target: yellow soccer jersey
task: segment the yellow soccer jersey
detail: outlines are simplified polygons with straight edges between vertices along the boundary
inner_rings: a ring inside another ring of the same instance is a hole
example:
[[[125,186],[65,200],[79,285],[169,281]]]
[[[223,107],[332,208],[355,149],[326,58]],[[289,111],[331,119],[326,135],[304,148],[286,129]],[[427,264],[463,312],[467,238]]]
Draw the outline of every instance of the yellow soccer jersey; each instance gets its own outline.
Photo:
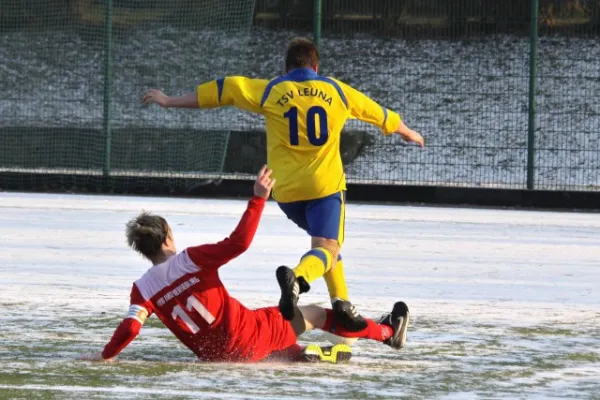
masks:
[[[362,93],[335,79],[320,76],[309,68],[298,68],[270,81],[240,77],[228,77],[202,84],[197,88],[198,103],[201,108],[232,105],[242,109],[264,115],[266,122],[267,146],[267,164],[273,171],[273,177],[277,180],[273,193],[275,199],[283,203],[321,198],[346,189],[346,185],[340,151],[341,130],[348,118],[356,118],[377,126],[386,134],[394,132],[400,123],[399,115],[382,107]]]

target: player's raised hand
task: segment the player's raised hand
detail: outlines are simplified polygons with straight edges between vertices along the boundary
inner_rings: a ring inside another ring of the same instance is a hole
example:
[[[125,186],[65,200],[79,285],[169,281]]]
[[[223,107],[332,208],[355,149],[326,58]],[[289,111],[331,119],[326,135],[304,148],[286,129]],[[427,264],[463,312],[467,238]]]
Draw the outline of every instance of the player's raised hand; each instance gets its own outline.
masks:
[[[259,172],[254,185],[254,195],[260,197],[267,199],[275,183],[275,179],[271,179],[272,170],[267,167],[267,165],[264,165]]]
[[[163,107],[167,107],[168,105],[169,96],[168,96],[161,91],[156,89],[151,89],[142,97],[142,102],[147,105],[155,103]]]

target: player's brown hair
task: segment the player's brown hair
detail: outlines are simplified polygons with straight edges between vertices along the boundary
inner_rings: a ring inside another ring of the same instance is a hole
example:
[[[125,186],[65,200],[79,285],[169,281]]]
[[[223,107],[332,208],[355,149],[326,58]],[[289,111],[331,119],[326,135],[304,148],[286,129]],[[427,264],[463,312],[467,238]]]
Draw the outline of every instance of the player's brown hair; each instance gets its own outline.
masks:
[[[317,48],[313,41],[304,37],[296,37],[291,40],[286,51],[285,66],[288,71],[295,68],[307,68],[317,66],[319,63],[319,53]]]
[[[167,222],[163,217],[149,213],[144,211],[136,217],[129,221],[126,225],[126,236],[128,244],[132,249],[141,254],[148,259],[152,261],[152,259],[159,255],[162,249],[162,245],[166,240],[169,235],[169,226]]]

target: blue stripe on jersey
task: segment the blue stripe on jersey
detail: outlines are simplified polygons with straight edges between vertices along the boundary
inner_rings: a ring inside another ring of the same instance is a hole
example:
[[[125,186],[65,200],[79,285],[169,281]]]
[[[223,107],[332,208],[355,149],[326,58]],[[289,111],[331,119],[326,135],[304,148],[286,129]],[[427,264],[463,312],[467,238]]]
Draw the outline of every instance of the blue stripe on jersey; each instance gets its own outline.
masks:
[[[337,91],[340,96],[346,107],[347,108],[348,107],[348,103],[346,98],[341,88],[336,82],[329,78],[320,76],[314,80],[318,80],[326,82],[332,85]]]
[[[270,93],[270,92],[275,85],[284,81],[289,80],[286,75],[285,75],[274,79],[270,81],[266,87],[261,100],[261,107],[263,106],[267,99]]]
[[[384,114],[384,119],[383,126],[385,130],[385,126],[388,116],[387,108],[383,107],[382,107]]]
[[[264,105],[273,87],[278,84],[285,81],[302,82],[313,80],[325,82],[331,85],[335,88],[347,108],[348,106],[347,100],[340,86],[333,80],[329,78],[320,76],[313,70],[309,68],[297,68],[292,70],[287,74],[271,80],[266,87],[261,100],[261,107]]]
[[[223,90],[224,82],[224,78],[221,78],[216,80],[217,85],[218,89],[218,100],[220,104],[221,100]]]

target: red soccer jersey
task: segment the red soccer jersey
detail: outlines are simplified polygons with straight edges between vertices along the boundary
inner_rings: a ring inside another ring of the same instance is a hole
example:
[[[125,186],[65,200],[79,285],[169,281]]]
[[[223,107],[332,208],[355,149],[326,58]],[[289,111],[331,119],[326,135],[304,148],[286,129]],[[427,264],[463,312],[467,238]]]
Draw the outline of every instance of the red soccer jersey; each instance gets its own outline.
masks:
[[[151,268],[133,285],[129,312],[102,353],[105,359],[114,357],[136,336],[147,316],[154,313],[176,337],[202,360],[240,362],[261,360],[274,351],[283,350],[296,343],[296,336],[289,322],[285,321],[276,307],[254,310],[249,310],[228,294],[219,277],[218,268],[244,252],[250,245],[258,225],[265,201],[259,197],[252,197],[239,224],[230,237],[218,243],[192,247]]]

